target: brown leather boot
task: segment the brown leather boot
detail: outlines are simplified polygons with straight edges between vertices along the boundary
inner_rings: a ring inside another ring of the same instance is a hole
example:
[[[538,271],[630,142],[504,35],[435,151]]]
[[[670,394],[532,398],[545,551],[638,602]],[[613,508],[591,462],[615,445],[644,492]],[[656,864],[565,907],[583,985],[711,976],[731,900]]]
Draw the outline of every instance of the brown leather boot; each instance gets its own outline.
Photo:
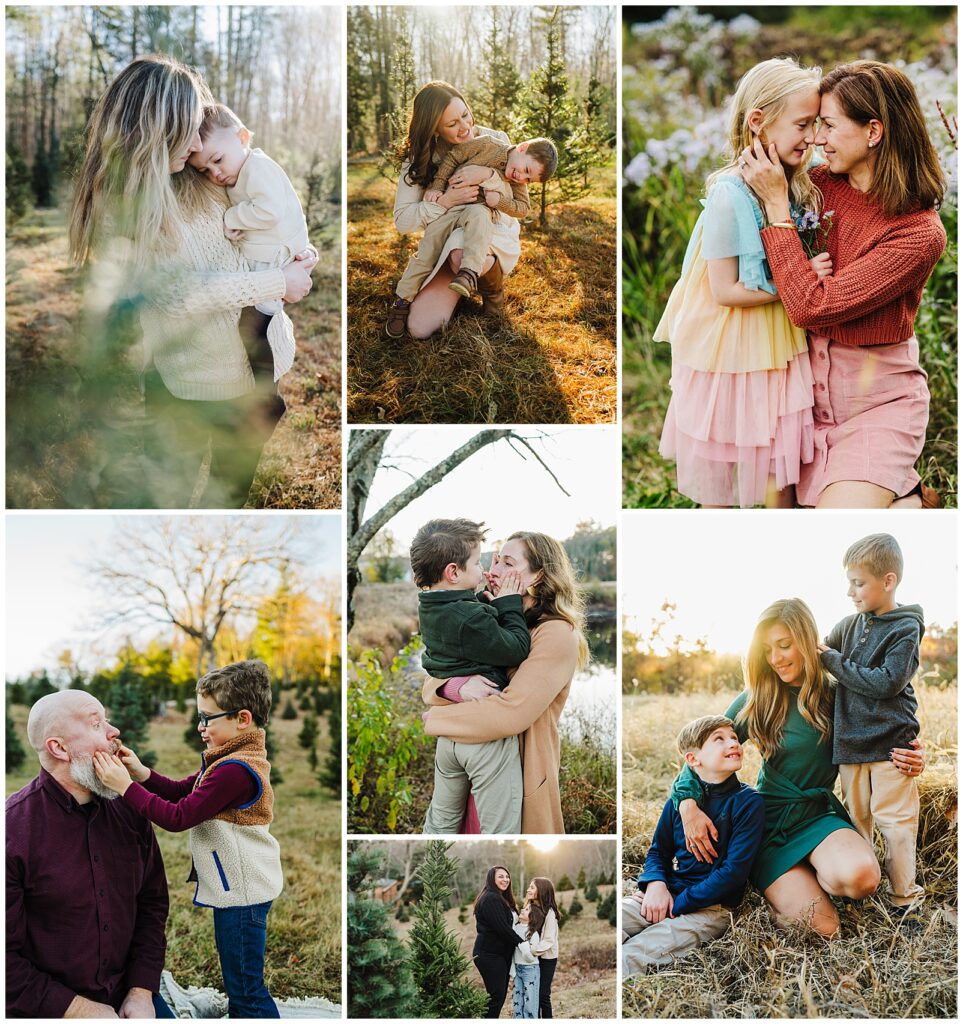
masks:
[[[408,317],[410,310],[410,302],[398,297],[390,308],[385,328],[387,334],[390,338],[397,339],[403,338],[406,334]]]
[[[504,314],[505,299],[504,286],[504,276],[499,262],[497,257],[491,269],[478,279],[478,291],[483,301],[483,311],[486,315],[497,316]]]
[[[452,290],[456,292],[464,297],[469,298],[477,292],[478,288],[478,276],[473,270],[462,268],[455,276],[448,286]]]

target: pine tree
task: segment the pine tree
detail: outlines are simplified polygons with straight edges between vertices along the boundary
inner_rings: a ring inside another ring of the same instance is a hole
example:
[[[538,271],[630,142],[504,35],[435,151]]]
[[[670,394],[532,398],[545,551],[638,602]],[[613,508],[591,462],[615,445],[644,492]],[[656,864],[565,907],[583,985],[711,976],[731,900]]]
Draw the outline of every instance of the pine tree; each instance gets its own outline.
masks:
[[[578,899],[577,895],[574,895],[568,909],[568,915],[571,917],[577,917],[582,913],[583,907],[582,903]]]
[[[281,718],[284,720],[293,720],[297,718],[297,710],[292,700],[288,699],[282,711]]]
[[[323,786],[340,798],[341,792],[342,765],[341,722],[341,704],[339,692],[337,701],[332,704],[328,720],[330,747],[323,767],[318,777]]]
[[[6,762],[6,772],[8,773],[17,769],[23,764],[26,758],[26,753],[10,715],[8,707],[6,713],[5,740]]]
[[[444,911],[453,893],[453,881],[458,863],[446,855],[453,843],[433,839],[427,843],[425,857],[416,874],[423,886],[423,893],[415,908],[415,921],[409,936],[409,946],[414,980],[419,992],[419,1011],[421,1016],[436,1018],[462,1018],[481,1017],[487,1005],[487,999],[484,993],[463,978],[472,961],[462,952],[458,938],[446,925]]]
[[[476,95],[474,108],[481,123],[496,129],[508,127],[522,88],[522,80],[510,57],[499,29],[500,8],[491,5],[488,10],[490,20],[480,66],[482,70],[482,83]]]
[[[523,96],[516,122],[516,137],[520,139],[532,137],[547,137],[555,143],[559,158],[558,167],[552,180],[546,184],[533,186],[540,210],[539,227],[545,227],[547,206],[553,203],[571,201],[586,193],[582,170],[584,141],[578,108],[571,96],[563,56],[563,10],[556,6],[542,20],[546,43],[546,59],[532,74]]]
[[[189,724],[183,735],[184,742],[194,750],[204,747],[198,730],[199,720],[198,710],[195,699],[194,708],[190,718]]]
[[[147,749],[151,694],[142,685],[133,668],[128,664],[124,664],[119,671],[109,695],[110,723],[119,730],[121,741],[136,752],[139,758],[145,766],[152,767],[157,761],[156,753]]]
[[[616,905],[615,891],[613,888],[597,905],[596,911],[598,919],[609,919],[614,921],[614,916]]]
[[[576,887],[584,891],[586,884],[586,875],[584,867],[580,867],[576,881]]]
[[[574,888],[572,883],[567,874],[563,874],[558,883],[558,891],[568,891]]]
[[[599,900],[599,892],[594,878],[588,885],[585,891],[585,897],[587,901],[595,903]]]
[[[270,775],[270,779],[272,787],[278,785],[284,781],[283,775],[277,763],[277,749],[274,739],[273,732],[270,725],[270,720],[264,725],[265,735],[265,746],[267,758],[271,766]]]
[[[404,947],[391,928],[387,906],[369,895],[373,880],[383,868],[383,858],[379,852],[362,844],[348,852],[347,865],[348,898],[347,908],[348,1016],[352,1018],[404,1018],[421,1016],[422,1010],[416,1000],[417,993]]]
[[[305,750],[309,750],[314,747],[319,734],[318,722],[316,716],[308,714],[304,717],[302,728],[297,737],[299,745]]]
[[[408,121],[416,89],[414,56],[412,44],[413,33],[407,10],[399,7],[394,9],[399,18],[397,29],[397,42],[392,55],[391,66],[391,83],[392,105],[389,117],[390,127],[389,152],[384,155],[390,160],[393,159],[391,151],[402,142],[407,133]]]

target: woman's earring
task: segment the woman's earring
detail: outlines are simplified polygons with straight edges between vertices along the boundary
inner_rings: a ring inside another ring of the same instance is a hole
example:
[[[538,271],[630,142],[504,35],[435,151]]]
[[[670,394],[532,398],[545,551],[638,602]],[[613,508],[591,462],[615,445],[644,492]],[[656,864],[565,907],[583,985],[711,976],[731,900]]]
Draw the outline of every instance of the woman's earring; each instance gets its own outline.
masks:
[[[533,598],[537,597],[538,593],[537,586],[534,584],[529,586],[526,590],[527,595]]]

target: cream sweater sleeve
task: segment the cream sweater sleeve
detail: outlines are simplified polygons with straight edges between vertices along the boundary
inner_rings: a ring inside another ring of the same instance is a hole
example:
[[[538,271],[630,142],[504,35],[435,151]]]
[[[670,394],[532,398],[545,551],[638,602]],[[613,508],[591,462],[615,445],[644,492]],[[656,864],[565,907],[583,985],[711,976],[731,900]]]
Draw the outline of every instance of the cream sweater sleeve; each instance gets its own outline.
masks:
[[[224,215],[224,222],[227,228],[245,230],[269,230],[281,222],[288,204],[287,193],[294,188],[281,168],[272,162],[260,161],[245,179],[245,188],[248,198],[227,209]]]
[[[548,910],[541,934],[534,933],[531,939],[531,949],[533,954],[540,956],[547,954],[553,954],[556,959],[558,954],[559,931],[557,918],[553,910]]]
[[[166,316],[187,318],[218,311],[239,309],[282,297],[286,289],[284,274],[280,269],[252,272],[238,270],[238,257],[232,245],[224,237],[219,208],[213,207],[182,226],[180,244],[176,257],[154,266],[145,292],[148,304]]]
[[[573,678],[578,660],[578,641],[572,626],[563,620],[549,620],[538,625],[533,631],[530,654],[521,664],[505,690],[479,701],[430,707],[425,722],[426,733],[468,743],[480,743],[520,734],[530,727],[548,708],[559,693]],[[426,692],[433,681],[429,680],[425,684]]]

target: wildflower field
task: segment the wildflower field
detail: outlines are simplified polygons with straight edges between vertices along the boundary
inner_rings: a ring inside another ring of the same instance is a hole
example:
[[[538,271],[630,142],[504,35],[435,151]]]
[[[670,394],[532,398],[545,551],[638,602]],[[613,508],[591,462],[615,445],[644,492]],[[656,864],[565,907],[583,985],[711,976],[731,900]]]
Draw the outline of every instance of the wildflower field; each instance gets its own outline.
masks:
[[[802,64],[828,69],[847,60],[870,57],[899,65],[913,80],[950,185],[941,215],[950,241],[927,286],[916,324],[922,366],[927,373],[932,397],[926,444],[917,468],[926,483],[940,491],[949,505],[956,506],[957,464],[957,284],[956,21],[952,8],[869,7],[759,8],[728,21],[692,8],[672,8],[656,21],[634,21],[646,16],[644,8],[624,8],[623,83],[623,506],[628,507],[687,507],[692,504],[675,490],[675,466],[658,456],[658,442],[669,398],[670,346],[652,342],[652,334],[680,272],[687,243],[700,209],[706,175],[723,163],[726,104],[742,74],[759,61],[776,56],[794,55]]]

